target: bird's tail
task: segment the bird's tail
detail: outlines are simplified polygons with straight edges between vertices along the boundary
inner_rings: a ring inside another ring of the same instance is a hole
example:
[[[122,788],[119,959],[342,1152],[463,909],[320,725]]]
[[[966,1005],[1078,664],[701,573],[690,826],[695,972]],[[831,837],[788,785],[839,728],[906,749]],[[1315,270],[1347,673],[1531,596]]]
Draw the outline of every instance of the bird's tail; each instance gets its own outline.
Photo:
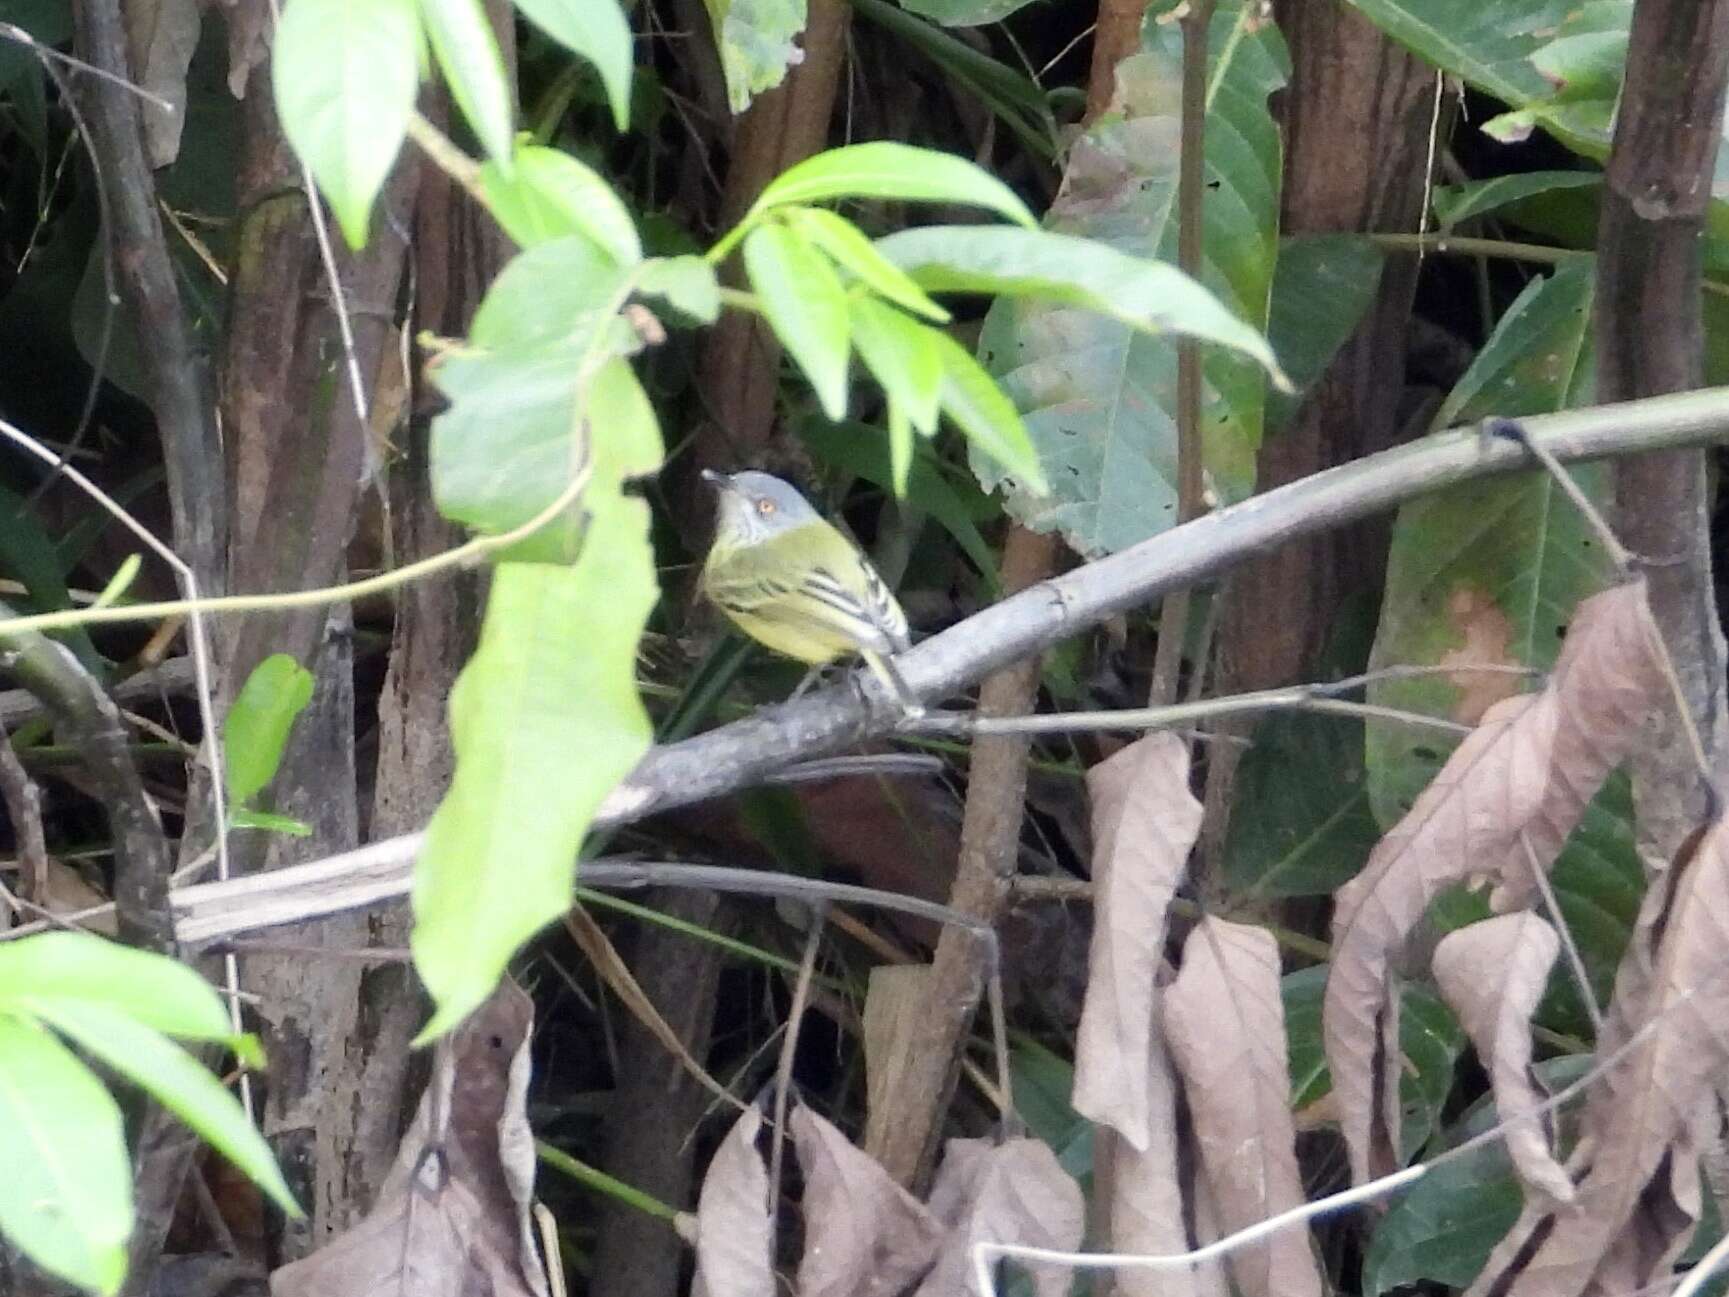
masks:
[[[860,648],[860,654],[869,669],[896,697],[905,713],[912,717],[922,716],[925,710],[923,705],[910,689],[889,656],[870,649]]]

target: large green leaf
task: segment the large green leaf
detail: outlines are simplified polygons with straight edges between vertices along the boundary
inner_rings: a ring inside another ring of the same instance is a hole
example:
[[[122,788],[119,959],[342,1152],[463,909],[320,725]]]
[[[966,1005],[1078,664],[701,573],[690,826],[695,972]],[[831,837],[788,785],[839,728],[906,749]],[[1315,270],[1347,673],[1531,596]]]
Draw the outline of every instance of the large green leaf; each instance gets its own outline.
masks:
[[[795,40],[806,25],[806,0],[705,0],[719,49],[731,109],[735,114],[742,113],[756,95],[779,85],[800,53]]]
[[[831,263],[798,232],[780,223],[769,223],[752,230],[743,243],[744,264],[763,311],[781,343],[811,383],[825,414],[833,421],[844,417],[847,397],[850,332],[847,293]]]
[[[577,855],[596,807],[648,748],[653,731],[634,684],[638,641],[658,594],[646,503],[622,494],[622,480],[657,467],[659,438],[651,409],[624,360],[614,360],[598,376],[587,396],[587,414],[597,432],[594,476],[582,500],[587,520],[575,565],[503,562],[495,572],[479,647],[452,691],[451,720],[457,763],[453,783],[430,824],[415,875],[413,949],[417,968],[438,1006],[426,1036],[447,1031],[488,995],[517,948],[569,906]]]
[[[434,55],[456,102],[485,151],[507,172],[511,165],[513,134],[513,93],[498,43],[480,0],[418,0]]]
[[[1504,176],[1434,189],[1431,199],[1437,221],[1448,227],[1525,201],[1536,196],[1552,194],[1567,189],[1600,188],[1603,178],[1601,173],[1592,171],[1537,171]]]
[[[1024,416],[1052,487],[1047,498],[1011,491],[1008,508],[1020,521],[1039,530],[1059,530],[1085,555],[1113,552],[1163,531],[1176,517],[1175,346],[1172,338],[1141,333],[1112,315],[1007,297],[992,307],[980,351]],[[1252,2],[1220,3],[1210,31],[1203,284],[1244,327],[1259,331],[1266,326],[1275,259],[1281,148],[1266,102],[1288,75],[1283,39]],[[1144,50],[1118,65],[1116,108],[1073,144],[1061,195],[1046,220],[1052,233],[1090,237],[1134,258],[1174,260],[1181,62],[1179,25],[1150,24]],[[1213,349],[1204,356],[1203,443],[1210,498],[1226,503],[1252,490],[1255,452],[1262,434],[1265,379],[1255,362],[1238,353]],[[983,484],[994,487],[1002,476],[986,464],[974,463]]]
[[[817,203],[845,198],[870,198],[973,206],[996,212],[1027,228],[1037,224],[1031,213],[1011,189],[975,163],[955,155],[889,141],[875,141],[829,149],[795,165],[767,185],[752,208],[761,213],[780,205]]]
[[[431,475],[435,499],[445,515],[481,531],[497,535],[524,524],[548,508],[587,465],[596,480],[618,480],[654,469],[661,450],[653,423],[634,420],[613,428],[583,418],[585,394],[611,358],[631,348],[634,338],[617,313],[631,288],[631,276],[588,239],[574,236],[535,246],[512,260],[487,292],[466,344],[440,357],[430,370],[434,381],[452,404],[434,420],[431,439]],[[512,557],[568,558],[574,554],[583,521],[579,504],[512,551]],[[640,446],[631,440],[646,426],[654,437]]]
[[[642,251],[635,225],[627,208],[602,176],[564,151],[533,145],[519,147],[509,175],[495,161],[484,164],[479,178],[491,212],[518,245],[525,248],[573,235],[587,236],[623,267],[641,261]]]
[[[1400,1079],[1403,1155],[1406,1161],[1423,1148],[1439,1127],[1442,1112],[1453,1087],[1454,1065],[1467,1044],[1466,1036],[1439,998],[1425,987],[1407,983],[1401,991],[1400,1042],[1404,1065]],[[1306,1108],[1331,1092],[1331,1078],[1321,1041],[1321,1007],[1329,967],[1322,964],[1289,974],[1282,981],[1293,1108]]]
[[[302,1214],[267,1143],[236,1100],[211,1072],[180,1048],[125,1013],[109,1006],[49,997],[30,1006],[36,1015],[85,1051],[148,1092],[258,1185],[283,1210],[296,1218]]]
[[[275,775],[295,719],[312,698],[314,677],[288,654],[274,654],[253,669],[231,705],[223,726],[223,754],[229,795],[236,806],[246,804],[264,788]]]
[[[271,73],[277,111],[285,135],[326,196],[350,246],[360,248],[367,239],[371,209],[405,137],[418,86],[422,37],[415,0],[291,0],[284,10],[272,47]]]
[[[0,1013],[0,1167],[0,1233],[46,1271],[99,1293],[117,1292],[126,1270],[126,1245],[133,1223],[131,1184],[120,1111],[106,1089],[71,1052],[37,1024]]]
[[[1365,237],[1346,234],[1324,234],[1281,239],[1267,323],[1267,339],[1295,390],[1285,391],[1276,388],[1268,392],[1264,418],[1264,436],[1274,436],[1294,414],[1306,394],[1322,376],[1341,346],[1350,338],[1378,290],[1385,254]]]
[[[591,63],[602,79],[617,128],[622,132],[628,127],[631,85],[634,62],[630,26],[617,0],[515,0],[516,7],[532,22]]]
[[[1390,552],[1385,597],[1370,668],[1474,662],[1545,670],[1554,663],[1566,625],[1578,601],[1604,587],[1610,566],[1594,534],[1547,473],[1534,471],[1423,497],[1399,511]],[[1590,403],[1594,386],[1591,336],[1592,262],[1585,258],[1529,285],[1511,307],[1436,417],[1437,428],[1494,415],[1532,415]],[[1403,724],[1370,723],[1367,738],[1370,798],[1379,822],[1389,827],[1437,770],[1452,745]],[[1473,722],[1489,702],[1520,687],[1515,680],[1481,674],[1384,680],[1371,686],[1368,698],[1379,705]],[[1584,491],[1600,501],[1607,495],[1607,469],[1596,464],[1572,470]]]

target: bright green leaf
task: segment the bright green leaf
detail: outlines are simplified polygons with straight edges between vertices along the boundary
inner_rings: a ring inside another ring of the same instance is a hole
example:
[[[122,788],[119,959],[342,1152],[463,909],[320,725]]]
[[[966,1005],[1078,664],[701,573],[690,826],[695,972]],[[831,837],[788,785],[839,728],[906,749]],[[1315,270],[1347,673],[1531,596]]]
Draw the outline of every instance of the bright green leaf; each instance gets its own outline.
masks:
[[[102,1294],[117,1292],[126,1270],[126,1243],[133,1225],[131,1179],[119,1108],[102,1084],[68,1049],[38,1025],[0,1013],[0,1167],[0,1233],[46,1271]]]
[[[950,313],[936,303],[903,271],[885,258],[870,240],[851,222],[827,209],[810,207],[788,207],[782,217],[811,243],[818,247],[838,265],[875,293],[912,313],[940,323],[950,320]]]
[[[491,212],[518,246],[526,248],[573,235],[585,236],[600,246],[621,266],[631,266],[641,260],[642,248],[631,215],[610,185],[596,172],[564,151],[530,144],[519,147],[508,175],[494,160],[481,167],[480,182]],[[610,8],[610,0],[602,0],[597,8]]]
[[[213,1074],[183,1050],[123,1012],[105,1005],[49,997],[25,1001],[24,1008],[154,1097],[243,1172],[282,1209],[296,1219],[302,1215],[267,1143],[231,1094]]]
[[[508,173],[512,165],[513,127],[513,95],[498,43],[480,0],[419,0],[422,17],[437,61],[455,100],[485,151]]]
[[[310,836],[313,827],[304,821],[289,816],[241,807],[234,810],[228,819],[233,828],[248,828],[280,833],[291,836],[302,837]]]
[[[640,266],[636,281],[638,295],[661,298],[676,311],[699,323],[711,323],[717,318],[720,307],[719,284],[713,268],[703,257],[687,255],[652,259]]]
[[[290,0],[278,24],[272,49],[271,71],[276,107],[285,135],[326,196],[351,248],[365,245],[371,209],[399,151],[413,110],[419,79],[421,35],[415,0]]]
[[[848,391],[849,326],[847,294],[831,265],[794,230],[771,223],[752,230],[743,243],[744,264],[752,286],[777,337],[810,381],[825,414],[833,421],[844,417]]]
[[[48,932],[0,945],[0,1012],[15,1008],[21,1000],[38,1001],[48,998],[109,1006],[160,1032],[182,1038],[235,1044],[229,1019],[215,990],[193,969],[167,957],[134,949],[83,932]]]
[[[516,7],[533,23],[592,64],[602,79],[617,129],[622,132],[628,128],[631,85],[634,63],[631,32],[625,13],[616,0],[515,0]]]
[[[646,503],[616,498],[597,507],[574,567],[507,562],[496,569],[478,651],[464,669],[451,698],[451,724],[458,761],[452,786],[431,822],[415,874],[413,950],[417,969],[438,1006],[422,1038],[448,1031],[489,994],[519,946],[569,907],[579,850],[596,807],[648,749],[653,731],[635,687],[637,643],[658,595]]]
[[[1029,229],[1038,224],[1026,206],[1006,185],[972,162],[959,156],[888,141],[876,141],[837,148],[818,154],[790,168],[765,188],[752,209],[762,213],[776,206],[822,202],[845,198],[868,198],[967,205],[994,211]]]
[[[250,674],[232,704],[223,725],[223,752],[228,792],[234,804],[243,805],[253,799],[275,776],[295,720],[312,698],[314,677],[287,654],[275,654],[265,659]]]
[[[854,297],[850,304],[852,335],[862,361],[895,404],[903,410],[913,427],[928,437],[937,427],[942,390],[943,368],[939,346],[932,338],[937,331],[917,322],[891,306],[867,297]]]
[[[964,292],[1027,297],[1095,312],[1140,330],[1182,333],[1229,347],[1254,359],[1278,379],[1283,375],[1264,336],[1234,316],[1212,293],[1171,264],[1127,256],[1102,243],[1068,235],[995,226],[933,226],[909,230],[878,241],[878,248],[924,287],[934,292]]]
[[[944,414],[960,427],[974,449],[995,463],[1007,475],[1002,480],[1010,490],[1037,497],[1048,489],[1046,478],[1019,412],[981,365],[958,343],[941,331],[932,329],[930,343],[943,366],[941,405]]]
[[[756,95],[780,85],[791,65],[801,57],[795,39],[806,25],[806,0],[705,0],[717,42],[728,91],[729,105],[734,114],[742,113]]]

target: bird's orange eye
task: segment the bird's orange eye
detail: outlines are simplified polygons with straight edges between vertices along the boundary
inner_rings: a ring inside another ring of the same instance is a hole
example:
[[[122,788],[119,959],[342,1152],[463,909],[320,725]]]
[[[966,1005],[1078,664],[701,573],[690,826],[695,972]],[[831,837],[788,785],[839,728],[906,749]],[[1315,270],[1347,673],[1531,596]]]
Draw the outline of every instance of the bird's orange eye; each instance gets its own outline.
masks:
[[[773,514],[776,510],[777,506],[773,500],[764,496],[756,501],[756,508],[758,513],[766,517]]]

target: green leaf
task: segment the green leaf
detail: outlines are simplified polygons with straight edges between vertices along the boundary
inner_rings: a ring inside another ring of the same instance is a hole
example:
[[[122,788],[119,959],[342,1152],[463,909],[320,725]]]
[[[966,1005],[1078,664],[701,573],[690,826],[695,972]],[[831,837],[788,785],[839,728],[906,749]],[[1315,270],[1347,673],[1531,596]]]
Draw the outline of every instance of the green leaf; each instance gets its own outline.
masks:
[[[98,1079],[65,1047],[40,1027],[15,1017],[0,1015],[0,1167],[0,1233],[47,1272],[102,1294],[117,1292],[126,1270],[126,1243],[133,1225],[131,1182],[120,1110]]]
[[[1232,503],[1251,492],[1266,400],[1265,367],[1272,354],[1257,330],[1267,324],[1276,261],[1281,145],[1266,102],[1287,76],[1288,58],[1278,33],[1253,3],[1230,0],[1218,6],[1209,35],[1210,79],[1203,227],[1203,265],[1198,284],[1174,279],[1175,270],[1146,271],[1151,259],[1175,260],[1181,50],[1177,24],[1148,24],[1144,50],[1118,64],[1115,107],[1072,144],[1061,195],[1048,213],[1049,238],[1088,239],[1073,260],[1086,268],[1083,291],[1055,301],[998,300],[987,317],[980,352],[1024,416],[1053,488],[1047,500],[1009,494],[1008,509],[1020,522],[1040,530],[1059,530],[1078,551],[1096,557],[1164,531],[1176,518],[1175,339],[1144,330],[1162,326],[1242,349],[1203,351],[1202,443],[1209,502]],[[989,468],[974,464],[985,486],[996,484]]]
[[[979,522],[993,518],[998,510],[970,481],[962,485],[952,481],[927,446],[916,445],[903,494],[910,504],[930,517],[951,536],[972,561],[991,593],[995,594],[997,558],[978,530]],[[813,418],[799,421],[799,434],[816,458],[824,464],[858,476],[886,490],[893,490],[894,472],[891,460],[873,429],[856,423],[832,424]]]
[[[1363,765],[1363,724],[1356,718],[1290,712],[1270,714],[1257,725],[1237,773],[1238,800],[1249,812],[1231,817],[1225,849],[1225,877],[1235,896],[1272,898],[1329,894],[1360,870],[1381,833],[1370,810]]]
[[[249,1060],[258,1058],[255,1041],[235,1037],[227,1014],[215,990],[191,968],[167,957],[119,945],[83,932],[49,932],[0,945],[0,1013],[49,1001],[103,1005],[112,1008],[155,1030],[184,1039],[222,1042]]]
[[[634,685],[638,641],[657,597],[648,505],[636,499],[615,498],[598,506],[574,567],[505,562],[496,569],[480,644],[451,695],[451,724],[457,755],[455,778],[427,831],[413,886],[415,965],[438,1006],[421,1039],[448,1031],[489,994],[519,946],[569,907],[578,853],[596,807],[650,746],[652,726]]]
[[[87,1052],[144,1089],[243,1172],[291,1217],[303,1216],[266,1141],[229,1092],[214,1075],[184,1051],[123,1012],[108,1006],[49,997],[28,1001],[24,1007]]]
[[[806,25],[806,0],[705,0],[717,41],[728,92],[729,105],[735,115],[743,112],[755,96],[781,84],[789,67],[801,56],[795,41]]]
[[[617,129],[622,132],[628,128],[632,77],[634,66],[631,31],[624,12],[616,0],[515,0],[516,7],[533,23],[594,66],[602,79]]]
[[[1454,1067],[1468,1040],[1437,996],[1424,987],[1407,983],[1401,992],[1400,1043],[1405,1064],[1399,1081],[1403,1112],[1403,1158],[1408,1161],[1434,1135],[1453,1085]],[[1329,966],[1319,965],[1287,975],[1282,984],[1294,1108],[1305,1108],[1331,1092],[1331,1080],[1321,1041],[1320,1009]]]
[[[854,297],[850,303],[852,336],[864,364],[887,393],[891,403],[902,409],[915,429],[929,437],[937,427],[942,390],[943,368],[937,344],[932,341],[934,330],[915,321],[893,307],[867,297]]]
[[[1385,254],[1362,236],[1338,234],[1293,237],[1281,240],[1268,317],[1267,338],[1296,390],[1290,393],[1275,389],[1267,393],[1264,417],[1264,436],[1271,436],[1284,427],[1358,325],[1377,293]]]
[[[70,608],[73,601],[65,583],[65,572],[76,566],[76,559],[62,553],[36,516],[36,511],[25,506],[25,498],[0,485],[0,571],[23,584],[28,594],[25,601],[7,600],[32,612],[53,612]],[[81,626],[54,633],[96,677],[107,678],[106,666],[90,639],[87,629]]]
[[[1432,204],[1436,219],[1443,227],[1450,227],[1533,197],[1569,189],[1600,188],[1604,179],[1600,173],[1587,171],[1537,171],[1505,176],[1453,186],[1436,188],[1432,195]]]
[[[611,471],[613,481],[652,470],[661,457],[657,431],[642,445],[633,441],[641,420],[613,427],[584,418],[588,390],[609,366],[605,359],[633,347],[634,336],[617,314],[630,289],[630,276],[586,238],[566,238],[532,248],[512,260],[487,292],[466,345],[437,359],[430,375],[451,406],[434,420],[431,436],[431,476],[435,501],[444,515],[487,534],[505,533],[537,517],[564,492],[592,453],[596,479]],[[583,516],[580,504],[511,551],[512,556],[567,560],[574,554]]]
[[[421,34],[415,0],[293,0],[285,8],[273,41],[271,71],[276,108],[285,135],[328,199],[350,247],[361,248],[367,240],[371,209],[398,154],[412,114],[419,81]]]
[[[1031,4],[1034,0],[904,0],[903,8],[947,27],[974,27],[1002,21]]]
[[[229,821],[232,827],[256,829],[300,837],[310,836],[312,829],[307,822],[285,815],[258,811],[242,807],[236,809],[230,814]]]
[[[1605,587],[1611,567],[1594,534],[1547,473],[1534,471],[1423,497],[1401,509],[1394,527],[1382,614],[1369,667],[1442,665],[1461,661],[1548,669],[1557,657],[1562,634],[1579,600]],[[1495,415],[1518,417],[1590,404],[1595,386],[1591,327],[1592,263],[1584,258],[1532,283],[1514,302],[1435,418],[1437,428]],[[1371,803],[1382,826],[1390,826],[1438,768],[1452,744],[1404,725],[1370,723],[1366,737]],[[1367,696],[1379,705],[1473,723],[1490,701],[1526,687],[1519,679],[1479,673],[1379,681]],[[1584,465],[1571,471],[1588,496],[1606,502],[1610,476],[1605,465]]]
[[[1061,234],[993,226],[933,226],[908,230],[879,240],[876,247],[893,262],[907,270],[920,286],[934,292],[962,292],[1032,298],[1098,313],[1137,330],[1186,334],[1237,350],[1259,362],[1274,378],[1284,378],[1266,338],[1231,313],[1211,292],[1173,265],[1125,255],[1098,241]]]
[[[719,284],[712,266],[701,256],[683,256],[651,259],[641,266],[636,280],[638,296],[661,298],[676,311],[698,323],[712,323],[718,316],[720,308]]]
[[[223,726],[224,761],[229,795],[237,806],[251,801],[275,776],[295,720],[312,698],[314,677],[288,654],[274,654],[254,668],[231,705]]]
[[[513,122],[513,96],[497,41],[480,0],[419,0],[420,9],[435,57],[456,102],[485,151],[508,173],[512,166]]]
[[[888,141],[876,141],[837,148],[818,154],[790,168],[765,188],[751,210],[756,215],[782,205],[819,203],[844,198],[867,198],[967,205],[994,211],[1029,229],[1038,224],[1027,207],[1006,185],[972,162],[955,155]]]
[[[933,301],[907,274],[884,257],[868,237],[851,222],[826,209],[794,206],[783,210],[783,218],[809,242],[822,250],[839,266],[876,294],[912,313],[940,323],[950,320],[950,313]]]
[[[1051,1147],[1063,1169],[1086,1188],[1093,1169],[1094,1125],[1075,1112],[1069,1100],[1073,1087],[1073,1064],[1032,1039],[1017,1041],[1010,1049],[1010,1069],[1015,1108],[1030,1133]]]
[[[964,432],[975,453],[975,467],[980,455],[996,466],[1001,483],[1011,490],[1037,496],[1048,490],[1048,483],[1028,431],[1013,403],[975,358],[946,333],[932,329],[930,345],[943,365],[941,404],[942,412]]]
[[[492,213],[512,239],[523,249],[576,234],[596,242],[619,266],[632,266],[642,259],[642,249],[631,214],[608,183],[587,165],[559,150],[528,144],[519,147],[508,175],[495,160],[485,163],[480,172],[480,184]],[[610,0],[600,0],[597,9],[610,9]]]
[[[849,326],[847,293],[829,263],[796,232],[779,224],[766,224],[752,230],[743,243],[744,263],[750,282],[777,337],[810,381],[825,414],[833,421],[844,417],[848,391]]]
[[[1459,1289],[1467,1288],[1486,1264],[1489,1254],[1518,1218],[1524,1198],[1503,1145],[1486,1144],[1432,1170],[1392,1207],[1376,1228],[1364,1260],[1363,1297],[1372,1297],[1426,1280]]]

